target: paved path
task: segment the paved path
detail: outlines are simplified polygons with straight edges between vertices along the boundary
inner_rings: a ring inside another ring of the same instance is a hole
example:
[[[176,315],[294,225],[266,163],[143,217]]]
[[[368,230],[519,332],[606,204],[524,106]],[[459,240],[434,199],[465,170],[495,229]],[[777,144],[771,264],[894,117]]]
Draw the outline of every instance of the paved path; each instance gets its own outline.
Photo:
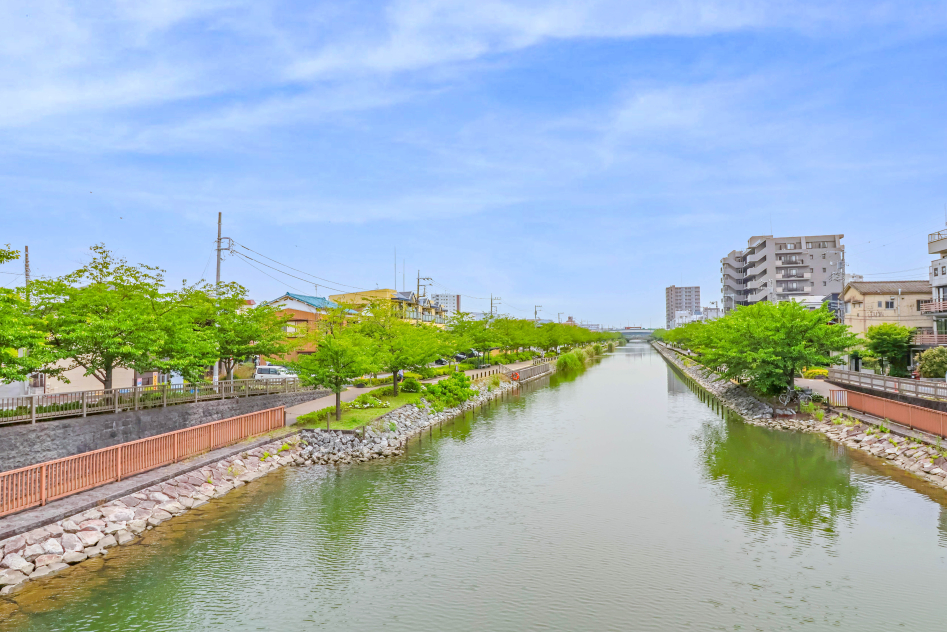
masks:
[[[299,416],[335,405],[335,394],[331,395],[290,407],[286,408],[287,425],[295,424]],[[366,389],[350,387],[341,393],[341,399],[344,403],[354,401],[358,396],[371,391]],[[532,365],[532,360],[505,366],[507,366],[515,370],[524,368]],[[464,371],[469,376],[492,369],[475,369]],[[436,382],[448,376],[444,375],[422,381],[426,383]],[[381,385],[375,388],[383,388],[390,385]]]
[[[813,392],[828,398],[830,390],[844,390],[837,386],[828,383],[823,380],[812,379],[796,378],[794,383],[801,387],[806,387],[812,389]]]

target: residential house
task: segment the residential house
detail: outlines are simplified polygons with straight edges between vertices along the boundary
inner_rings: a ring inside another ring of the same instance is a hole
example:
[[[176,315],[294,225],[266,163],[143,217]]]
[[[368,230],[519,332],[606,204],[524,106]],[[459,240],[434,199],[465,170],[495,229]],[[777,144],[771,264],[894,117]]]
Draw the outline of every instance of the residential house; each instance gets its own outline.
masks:
[[[291,339],[299,339],[314,327],[316,322],[321,319],[326,310],[338,306],[335,302],[326,298],[292,293],[288,292],[278,298],[267,303],[271,305],[281,305],[280,315],[290,317],[283,329]],[[271,358],[264,362],[272,364],[295,361],[299,356],[309,354],[315,351],[315,347],[312,343],[300,344],[300,345],[282,358]]]
[[[440,327],[445,326],[447,322],[448,310],[445,306],[433,302],[427,297],[418,297],[416,293],[411,291],[398,291],[391,289],[380,289],[334,295],[330,295],[330,299],[338,303],[355,304],[353,305],[366,304],[374,300],[384,299],[392,301],[398,308],[403,318],[420,322],[430,323]]]
[[[922,332],[930,331],[933,325],[933,317],[923,309],[931,300],[932,287],[929,281],[908,280],[910,281],[856,281],[848,283],[844,289],[842,297],[845,324],[851,327],[852,332],[862,337],[870,326],[885,323],[896,323],[904,326],[918,329]]]

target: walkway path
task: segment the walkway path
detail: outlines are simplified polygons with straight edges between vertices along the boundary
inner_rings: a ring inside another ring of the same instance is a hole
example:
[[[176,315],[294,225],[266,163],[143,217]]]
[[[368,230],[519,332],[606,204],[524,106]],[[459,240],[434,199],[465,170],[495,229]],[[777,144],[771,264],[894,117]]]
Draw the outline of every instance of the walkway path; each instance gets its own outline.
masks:
[[[299,416],[335,405],[335,394],[331,395],[290,407],[286,408],[287,425],[295,424]],[[348,387],[341,395],[342,402],[352,402],[359,396],[370,391],[366,389]],[[520,369],[533,365],[531,360],[505,366],[514,369]],[[443,375],[421,381],[427,383],[436,382],[447,377]],[[490,369],[465,370],[465,374],[469,376]],[[383,388],[388,385],[381,385],[376,388]]]

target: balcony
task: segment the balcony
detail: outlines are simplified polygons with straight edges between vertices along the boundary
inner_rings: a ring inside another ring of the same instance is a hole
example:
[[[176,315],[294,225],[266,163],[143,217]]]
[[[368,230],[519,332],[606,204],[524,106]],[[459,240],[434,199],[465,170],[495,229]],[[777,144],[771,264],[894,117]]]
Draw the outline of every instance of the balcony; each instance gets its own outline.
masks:
[[[942,254],[947,253],[947,230],[934,233],[928,234],[928,242],[929,254]]]
[[[923,333],[919,332],[914,334],[913,344],[919,346],[943,346],[947,345],[947,333],[932,333],[929,329]]]
[[[785,257],[781,260],[777,259],[776,264],[777,267],[803,265],[807,265],[807,261],[802,257]]]
[[[939,313],[943,313],[947,312],[947,301],[933,301],[931,302],[923,303],[921,306],[921,312],[929,314]]]
[[[812,290],[811,286],[803,286],[801,285],[794,289],[786,287],[777,287],[776,292],[780,294],[803,294]]]
[[[805,272],[793,274],[785,272],[777,276],[778,279],[784,279],[791,280],[795,279],[802,280],[809,280],[812,276],[812,272]]]

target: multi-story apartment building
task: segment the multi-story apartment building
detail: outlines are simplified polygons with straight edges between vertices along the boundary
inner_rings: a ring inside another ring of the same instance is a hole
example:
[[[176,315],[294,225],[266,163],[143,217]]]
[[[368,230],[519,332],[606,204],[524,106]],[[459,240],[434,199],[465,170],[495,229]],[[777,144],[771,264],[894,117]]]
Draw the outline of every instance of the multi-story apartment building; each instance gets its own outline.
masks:
[[[928,246],[929,254],[938,256],[931,264],[929,271],[929,278],[931,286],[931,301],[922,306],[922,311],[933,318],[932,326],[928,329],[917,329],[914,339],[915,345],[922,347],[947,345],[947,230],[943,230],[928,235]]]
[[[750,237],[746,250],[733,250],[721,260],[722,305],[726,312],[740,305],[748,305],[762,301],[778,302],[806,296],[841,295],[845,281],[844,247],[841,243],[844,234],[780,237],[768,235]]]
[[[666,288],[666,328],[673,328],[677,312],[685,311],[693,313],[700,311],[700,288],[696,286],[678,287],[673,285]]]
[[[449,316],[461,311],[461,295],[449,294],[432,294],[431,298],[432,302],[445,308]]]

